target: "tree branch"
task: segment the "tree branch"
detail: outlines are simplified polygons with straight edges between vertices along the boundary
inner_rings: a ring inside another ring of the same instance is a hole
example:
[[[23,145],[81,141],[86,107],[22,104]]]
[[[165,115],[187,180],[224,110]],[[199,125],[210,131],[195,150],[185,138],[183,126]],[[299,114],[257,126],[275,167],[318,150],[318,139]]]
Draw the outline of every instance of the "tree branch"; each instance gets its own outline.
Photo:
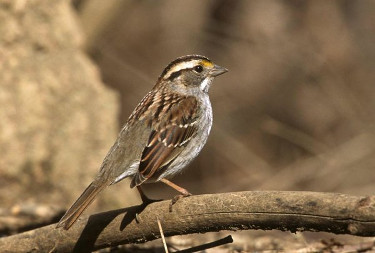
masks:
[[[55,229],[55,224],[4,238],[0,238],[0,252],[47,252],[88,252],[106,247],[129,243],[140,243],[156,239],[160,237],[157,218],[161,221],[165,236],[225,230],[235,230],[258,229],[266,230],[275,229],[294,232],[299,231],[322,231],[340,234],[350,234],[360,236],[375,236],[375,196],[367,197],[353,196],[342,194],[307,192],[239,192],[235,193],[229,193],[193,196],[179,200],[173,207],[173,212],[168,212],[170,201],[165,201],[153,203],[147,206],[138,206],[101,213],[82,218],[69,230]]]

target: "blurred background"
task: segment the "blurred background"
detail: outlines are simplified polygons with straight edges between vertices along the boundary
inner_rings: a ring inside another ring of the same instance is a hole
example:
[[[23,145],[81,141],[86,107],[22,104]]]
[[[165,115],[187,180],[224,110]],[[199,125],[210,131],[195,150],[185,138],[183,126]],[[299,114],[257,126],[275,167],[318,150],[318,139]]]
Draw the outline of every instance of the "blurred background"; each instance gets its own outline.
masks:
[[[39,0],[2,0],[0,6],[0,201],[4,207],[22,203],[52,204],[66,209],[93,179],[106,153],[115,140],[117,133],[139,101],[152,87],[166,65],[175,58],[188,54],[203,54],[230,71],[216,80],[210,91],[214,114],[214,123],[208,143],[200,155],[181,176],[176,177],[174,181],[194,194],[252,190],[299,190],[337,192],[359,195],[373,194],[375,189],[375,1],[275,0],[158,1],[146,0],[125,0],[111,1],[89,0],[57,1]],[[139,202],[137,193],[125,181],[106,190],[94,203],[99,210],[128,206]],[[176,192],[161,184],[152,184],[145,188],[146,193],[155,198],[171,198]]]
[[[118,127],[124,123],[136,104],[152,86],[166,64],[178,56],[195,53],[205,55],[231,71],[216,80],[210,92],[214,113],[214,126],[207,145],[199,157],[182,176],[174,180],[194,193],[206,193],[247,190],[302,190],[340,192],[355,194],[372,194],[375,189],[374,123],[375,103],[375,1],[204,1],[121,1],[104,3],[98,0],[78,0],[73,2],[86,37],[84,48],[100,69],[103,82],[119,95]],[[151,194],[158,196],[163,187],[153,184]]]

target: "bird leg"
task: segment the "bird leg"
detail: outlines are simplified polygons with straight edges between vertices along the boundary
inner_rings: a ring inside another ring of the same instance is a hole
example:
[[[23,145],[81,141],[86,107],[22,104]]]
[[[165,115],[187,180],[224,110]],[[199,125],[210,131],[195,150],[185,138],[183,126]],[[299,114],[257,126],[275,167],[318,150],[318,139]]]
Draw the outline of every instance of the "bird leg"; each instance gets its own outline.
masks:
[[[141,204],[145,206],[146,206],[154,202],[162,201],[162,199],[160,199],[156,200],[148,198],[142,189],[141,186],[137,186],[137,189],[139,193],[143,203]],[[137,223],[141,223],[139,222],[141,221],[139,216],[137,212],[135,215],[135,219]]]
[[[142,200],[143,204],[147,205],[152,203],[155,202],[162,201],[160,200],[156,200],[148,198],[142,189],[141,186],[137,186],[137,189],[139,193]]]
[[[164,178],[160,180],[162,182],[173,188],[182,194],[178,195],[176,195],[176,196],[172,198],[172,200],[170,204],[169,210],[171,213],[172,209],[172,206],[180,199],[184,197],[187,197],[193,195],[185,189],[179,186]]]

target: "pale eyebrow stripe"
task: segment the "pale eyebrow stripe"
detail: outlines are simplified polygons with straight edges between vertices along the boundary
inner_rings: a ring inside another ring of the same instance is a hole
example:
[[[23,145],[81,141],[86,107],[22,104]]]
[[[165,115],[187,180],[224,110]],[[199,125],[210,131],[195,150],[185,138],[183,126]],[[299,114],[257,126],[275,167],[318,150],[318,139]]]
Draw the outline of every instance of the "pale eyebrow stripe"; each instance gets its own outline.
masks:
[[[172,73],[185,69],[193,68],[195,66],[201,63],[201,60],[190,60],[192,61],[178,63],[178,64],[172,67],[166,74],[164,78],[167,79],[171,76]]]

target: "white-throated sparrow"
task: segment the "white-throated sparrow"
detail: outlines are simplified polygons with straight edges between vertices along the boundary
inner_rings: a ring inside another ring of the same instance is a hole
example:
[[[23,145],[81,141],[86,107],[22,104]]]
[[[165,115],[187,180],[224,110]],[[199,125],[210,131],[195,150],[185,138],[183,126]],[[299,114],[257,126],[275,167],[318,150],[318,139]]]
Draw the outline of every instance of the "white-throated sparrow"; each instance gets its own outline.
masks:
[[[148,200],[140,188],[140,184],[160,181],[174,188],[184,196],[191,195],[188,191],[172,183],[168,179],[181,172],[199,153],[206,142],[212,125],[212,109],[208,94],[209,87],[215,77],[228,71],[226,69],[215,64],[207,58],[199,55],[187,55],[173,61],[165,68],[154,87],[141,101],[135,109],[122,129],[116,141],[109,151],[102,164],[99,172],[94,180],[70,208],[61,219],[57,226],[68,230],[94,199],[105,187],[116,183],[127,177],[132,177],[131,187],[137,186],[143,201]]]

